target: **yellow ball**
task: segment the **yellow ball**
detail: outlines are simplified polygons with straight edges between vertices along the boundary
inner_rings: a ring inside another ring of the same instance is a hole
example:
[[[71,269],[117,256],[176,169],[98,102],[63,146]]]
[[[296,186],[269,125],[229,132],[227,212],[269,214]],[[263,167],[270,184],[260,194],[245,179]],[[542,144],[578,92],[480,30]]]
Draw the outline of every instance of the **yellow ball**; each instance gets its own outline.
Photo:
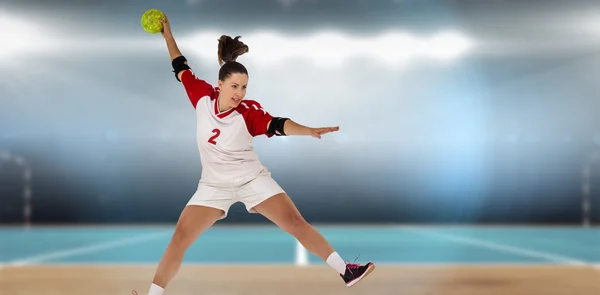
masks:
[[[154,34],[158,33],[163,31],[163,25],[160,21],[160,18],[164,18],[163,12],[157,9],[150,9],[143,13],[141,20],[141,24],[144,30],[149,33]]]

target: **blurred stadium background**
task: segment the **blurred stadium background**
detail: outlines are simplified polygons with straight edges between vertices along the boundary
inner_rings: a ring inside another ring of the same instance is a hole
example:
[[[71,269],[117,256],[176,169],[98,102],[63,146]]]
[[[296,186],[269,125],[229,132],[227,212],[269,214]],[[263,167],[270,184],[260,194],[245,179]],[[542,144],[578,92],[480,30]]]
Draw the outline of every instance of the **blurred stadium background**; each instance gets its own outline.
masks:
[[[600,232],[594,227],[600,220],[600,52],[600,5],[599,1],[430,0],[207,0],[143,1],[1,0],[0,5],[0,219],[1,225],[0,263],[6,266],[40,256],[32,262],[52,262],[54,257],[71,258],[75,252],[97,253],[90,244],[118,242],[113,251],[119,251],[123,237],[146,232],[145,225],[167,231],[150,255],[131,261],[117,254],[106,261],[157,263],[173,225],[197,184],[201,171],[195,140],[194,112],[172,72],[163,37],[145,33],[139,24],[142,12],[155,7],[168,14],[176,40],[197,75],[214,84],[217,79],[217,40],[220,35],[241,36],[251,51],[238,59],[249,68],[250,82],[246,98],[258,100],[268,112],[311,126],[340,125],[340,131],[321,140],[299,137],[255,138],[255,149],[274,177],[291,196],[307,220],[318,226],[344,226],[354,238],[391,225],[460,225],[478,232],[476,237],[462,231],[463,243],[489,251],[480,262],[512,251],[511,263],[529,256],[552,262],[565,260],[586,265],[600,262]],[[271,225],[261,216],[247,213],[241,204],[235,204],[221,225]],[[66,232],[53,225],[114,225],[115,233]],[[495,240],[484,225],[509,225],[510,238]],[[366,244],[345,251],[348,257],[360,252],[362,261],[378,255]],[[569,232],[520,231],[524,225],[567,227]],[[14,294],[16,281],[6,280],[1,294]],[[144,289],[152,277],[152,266],[136,284]],[[413,262],[436,261],[431,255],[403,257]],[[415,237],[402,236],[405,254],[418,249],[409,247]],[[383,231],[374,240],[384,241],[399,234]],[[394,280],[383,275],[377,285],[390,287]],[[420,245],[443,249],[436,241],[420,240]],[[544,244],[562,245],[548,251],[532,247]],[[526,244],[535,236],[544,237],[544,242]],[[461,264],[460,254],[453,258],[445,262]],[[399,263],[407,261],[381,258],[381,262]],[[293,251],[291,262],[304,255]],[[107,238],[93,242],[87,235]],[[21,229],[21,225],[33,225],[33,231]],[[353,242],[335,241],[341,248]]]

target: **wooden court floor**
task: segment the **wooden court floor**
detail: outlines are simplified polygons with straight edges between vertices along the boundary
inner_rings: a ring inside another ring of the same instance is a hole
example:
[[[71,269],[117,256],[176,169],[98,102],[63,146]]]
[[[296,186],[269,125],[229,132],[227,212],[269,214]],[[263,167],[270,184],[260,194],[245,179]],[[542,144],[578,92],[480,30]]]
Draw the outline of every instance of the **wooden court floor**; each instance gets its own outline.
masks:
[[[303,295],[312,294],[332,295],[351,294],[374,295],[526,295],[591,295],[600,294],[600,270],[591,267],[577,266],[409,266],[404,267],[380,265],[364,280],[351,288],[346,288],[342,281],[329,267],[323,266],[300,267],[290,266],[200,266],[184,265],[167,289],[164,295]],[[9,267],[0,270],[0,295],[131,295],[134,288],[140,295],[146,295],[155,270],[155,266],[122,266],[48,265],[43,266]]]

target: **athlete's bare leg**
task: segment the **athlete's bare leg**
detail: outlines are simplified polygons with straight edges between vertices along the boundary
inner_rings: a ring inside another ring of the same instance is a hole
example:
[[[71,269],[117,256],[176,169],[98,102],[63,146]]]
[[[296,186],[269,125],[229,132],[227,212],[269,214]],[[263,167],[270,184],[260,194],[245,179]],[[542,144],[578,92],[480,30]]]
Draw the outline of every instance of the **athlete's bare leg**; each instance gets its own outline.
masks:
[[[346,284],[347,287],[351,287],[368,275],[375,268],[374,264],[370,262],[364,265],[349,263],[347,264],[322,235],[302,217],[290,197],[285,193],[280,193],[266,200],[253,208],[257,212],[261,214],[292,235],[304,246],[306,250],[322,259],[340,274]]]
[[[164,289],[177,273],[182,263],[186,251],[202,233],[214,224],[224,213],[222,210],[203,206],[194,205],[190,205],[185,207],[180,216],[175,229],[174,233],[168,246],[162,257],[158,266],[152,283],[159,286]]]
[[[263,215],[285,231],[292,235],[311,253],[325,260],[335,251],[328,241],[324,238],[322,234],[318,231],[304,219],[291,199],[286,193],[280,193],[268,199],[253,208],[255,211]]]

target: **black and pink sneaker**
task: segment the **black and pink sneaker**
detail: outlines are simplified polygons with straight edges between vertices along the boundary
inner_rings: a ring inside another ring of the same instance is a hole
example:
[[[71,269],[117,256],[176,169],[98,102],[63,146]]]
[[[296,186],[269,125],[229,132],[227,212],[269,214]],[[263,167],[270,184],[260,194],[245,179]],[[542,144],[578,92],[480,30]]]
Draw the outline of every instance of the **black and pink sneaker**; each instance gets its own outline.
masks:
[[[357,283],[365,277],[375,269],[375,265],[370,262],[364,265],[354,264],[347,264],[346,266],[345,275],[339,274],[345,282],[347,287],[351,287]]]

